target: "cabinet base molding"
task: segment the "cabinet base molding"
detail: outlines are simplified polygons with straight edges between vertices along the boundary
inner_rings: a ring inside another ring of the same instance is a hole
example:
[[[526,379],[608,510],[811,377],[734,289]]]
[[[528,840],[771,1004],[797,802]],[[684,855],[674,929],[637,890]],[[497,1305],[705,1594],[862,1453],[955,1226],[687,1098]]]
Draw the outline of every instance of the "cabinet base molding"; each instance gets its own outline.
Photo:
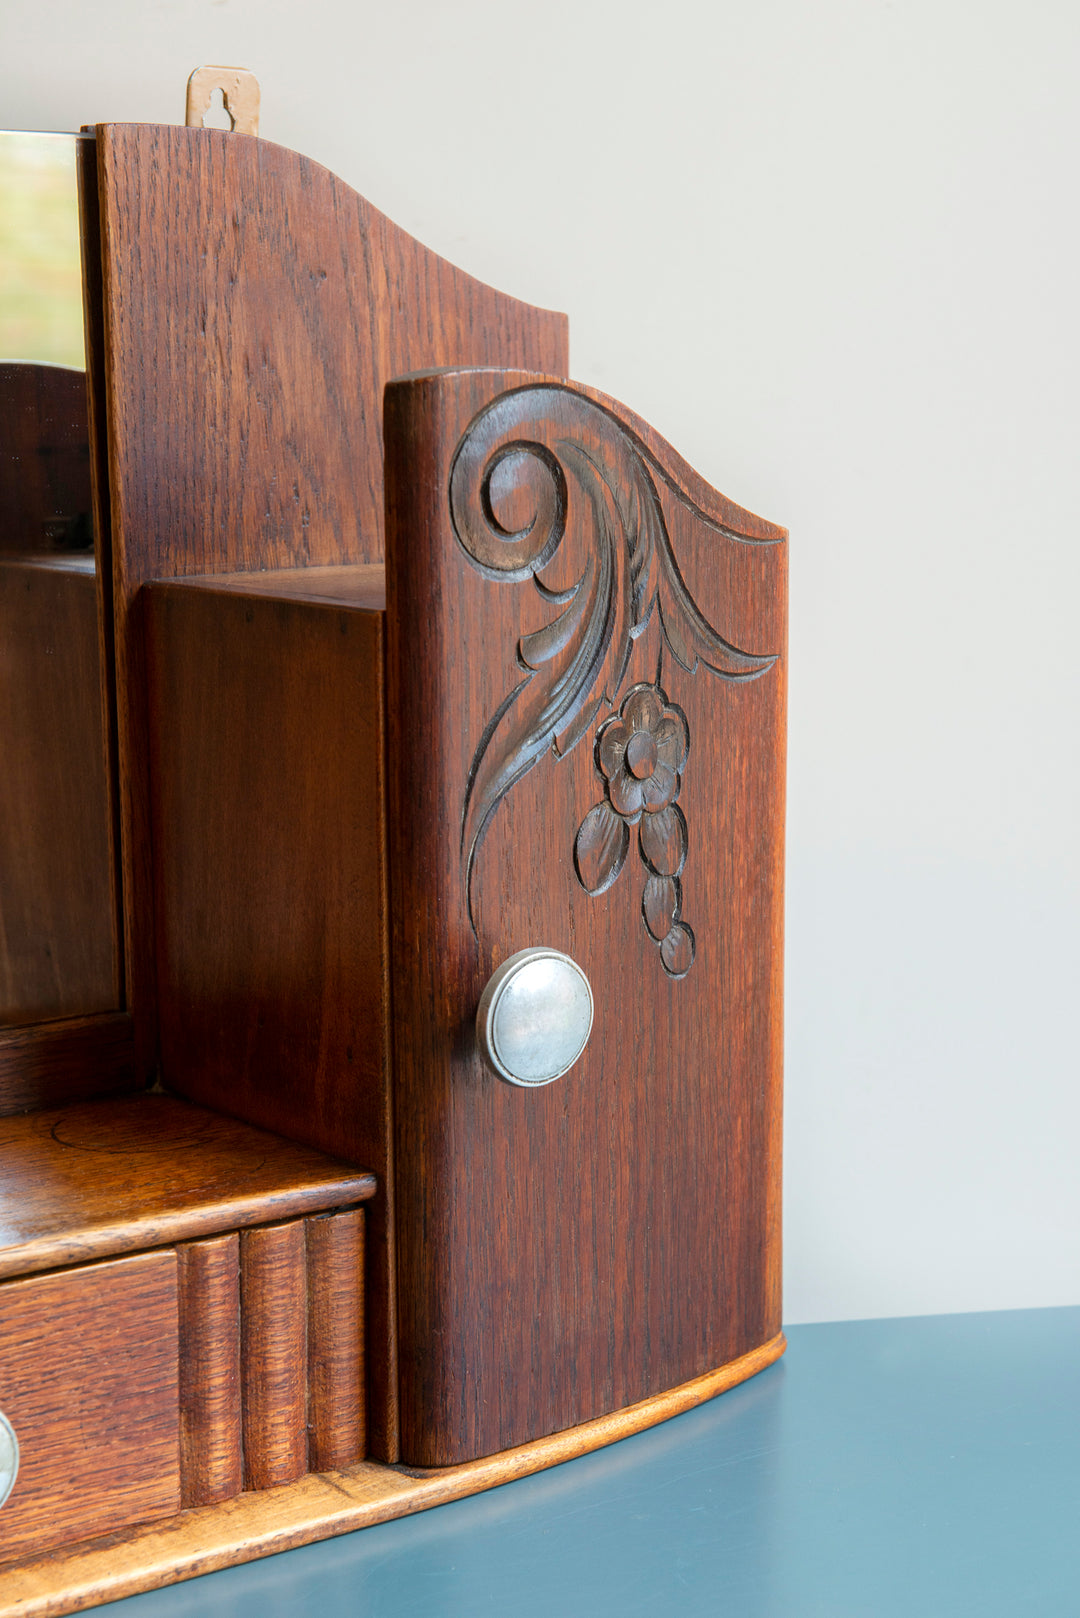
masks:
[[[279,1488],[246,1493],[222,1504],[186,1510],[166,1521],[93,1540],[20,1566],[0,1570],[0,1618],[53,1618],[420,1511],[541,1471],[643,1430],[710,1400],[766,1368],[782,1355],[787,1343],[782,1332],[760,1347],[719,1368],[665,1392],[589,1422],[479,1460],[421,1473],[365,1461],[339,1471],[308,1475]]]

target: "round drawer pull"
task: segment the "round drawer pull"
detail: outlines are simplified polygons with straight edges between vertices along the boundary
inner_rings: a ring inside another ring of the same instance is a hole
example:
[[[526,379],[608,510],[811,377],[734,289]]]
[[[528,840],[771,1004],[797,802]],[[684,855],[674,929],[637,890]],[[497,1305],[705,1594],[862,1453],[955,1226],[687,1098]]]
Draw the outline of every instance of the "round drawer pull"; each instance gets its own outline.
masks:
[[[0,1410],[0,1507],[7,1499],[15,1483],[19,1467],[19,1444],[13,1427],[7,1417]]]
[[[517,1086],[534,1087],[549,1083],[566,1073],[580,1057],[589,1039],[593,1018],[593,995],[585,972],[567,955],[552,949],[535,947],[515,953],[496,970],[483,991],[476,1017],[477,1045],[484,1060],[499,1077]]]

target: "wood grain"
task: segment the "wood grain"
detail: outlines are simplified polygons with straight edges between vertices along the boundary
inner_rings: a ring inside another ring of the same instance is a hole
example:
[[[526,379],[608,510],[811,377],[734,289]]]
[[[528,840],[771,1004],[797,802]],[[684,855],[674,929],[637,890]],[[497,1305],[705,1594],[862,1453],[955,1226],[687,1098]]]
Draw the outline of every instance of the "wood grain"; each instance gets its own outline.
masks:
[[[177,1249],[179,1312],[179,1396],[182,1505],[187,1507],[217,1503],[238,1494],[243,1486],[240,1379],[240,1327],[239,1236],[230,1234],[207,1240],[179,1245]]]
[[[319,575],[232,575],[152,585],[145,591],[151,796],[157,929],[161,1077],[166,1085],[190,1098],[364,1165],[379,1184],[370,1206],[367,1293],[375,1342],[370,1419],[376,1454],[394,1452],[393,1166],[391,1154],[383,614],[368,604],[382,599],[383,568],[308,569]]]
[[[20,1437],[21,1461],[17,1482],[0,1518],[0,1558],[5,1560],[178,1511],[180,1505],[177,1406],[177,1315],[175,1254],[168,1251],[0,1285],[0,1405]]]
[[[595,392],[520,374],[469,371],[391,383],[386,394],[388,696],[402,1458],[419,1465],[450,1465],[616,1410],[750,1352],[779,1331],[778,1252],[786,561],[783,531],[705,491],[635,418]],[[523,1092],[487,1075],[476,1052],[471,1024],[485,980],[508,955],[535,943],[566,951],[587,970],[597,1003],[591,1042],[576,1068],[552,1086]],[[639,762],[657,796],[648,810],[682,816],[679,918],[694,930],[695,956],[662,949],[660,903],[649,907],[649,862],[675,844],[642,837],[633,772],[593,753],[599,729],[635,688],[653,692],[657,738],[666,708],[681,713],[690,740],[665,777]],[[600,802],[633,840],[633,859],[594,895],[574,862],[579,827]],[[533,559],[551,598],[533,587]]]
[[[109,797],[101,688],[97,584],[92,553],[21,556],[0,550],[0,638],[5,672],[0,684],[0,868],[0,1025],[26,1024],[117,1009],[121,999],[115,925]]]
[[[52,364],[19,363],[4,359],[0,366],[0,553],[37,554],[80,553],[93,557],[93,539],[86,374],[82,371]]]
[[[0,1117],[34,1108],[66,1104],[131,1088],[134,1062],[132,1020],[127,1014],[119,1013],[64,1020],[0,1030]]]
[[[308,599],[190,586],[184,581],[148,587],[146,617],[162,1079],[172,1089],[386,1173],[387,1016],[382,614]]]
[[[110,476],[128,1005],[135,1015],[139,1063],[149,1074],[155,1049],[152,901],[142,639],[135,594],[148,578],[382,560],[382,402],[384,381],[424,367],[448,364],[514,364],[566,371],[566,319],[495,292],[429,252],[320,166],[263,140],[221,131],[103,124],[97,128]]]
[[[539,1471],[621,1439],[705,1402],[768,1367],[784,1352],[785,1340],[780,1335],[754,1352],[693,1382],[613,1415],[483,1460],[422,1476],[409,1476],[393,1467],[366,1462],[328,1476],[311,1475],[290,1486],[264,1494],[246,1494],[221,1506],[185,1513],[165,1527],[140,1529],[121,1540],[73,1547],[69,1552],[11,1571],[0,1596],[0,1618],[54,1618],[108,1601],[433,1507]]]
[[[338,1470],[363,1458],[365,1451],[364,1302],[364,1210],[349,1212],[306,1220],[308,1307],[308,1464],[311,1471]]]
[[[306,1279],[304,1222],[299,1220],[242,1232],[240,1239],[241,1269],[241,1367],[245,1488],[263,1491],[295,1480],[307,1472]]]
[[[305,1148],[168,1096],[152,1094],[86,1104],[0,1120],[0,1277],[18,1275],[237,1229],[277,1218],[314,1213],[363,1201],[375,1192],[374,1178]]]

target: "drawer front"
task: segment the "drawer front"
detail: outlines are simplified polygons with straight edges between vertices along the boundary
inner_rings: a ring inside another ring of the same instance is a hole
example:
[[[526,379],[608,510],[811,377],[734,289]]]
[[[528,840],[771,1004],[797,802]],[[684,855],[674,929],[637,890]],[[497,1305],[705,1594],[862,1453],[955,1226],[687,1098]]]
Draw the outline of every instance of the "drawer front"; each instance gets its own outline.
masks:
[[[0,1407],[14,1428],[21,1449],[17,1482],[0,1513],[0,1561],[177,1512],[180,1504],[178,1390],[177,1268],[175,1251],[167,1250],[0,1284]]]

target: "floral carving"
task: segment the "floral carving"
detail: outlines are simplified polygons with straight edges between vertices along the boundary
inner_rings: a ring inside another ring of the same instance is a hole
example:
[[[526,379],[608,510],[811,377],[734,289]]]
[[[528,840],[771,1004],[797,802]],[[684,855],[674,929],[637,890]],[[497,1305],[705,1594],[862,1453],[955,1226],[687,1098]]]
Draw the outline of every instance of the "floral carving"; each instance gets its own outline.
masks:
[[[680,773],[684,769],[689,746],[688,726],[682,710],[669,704],[660,687],[644,684],[635,686],[625,699],[619,717],[609,719],[597,733],[595,752],[598,767],[608,783],[608,796],[617,813],[636,824],[643,809],[653,814],[668,807],[678,794]]]
[[[687,825],[676,799],[690,744],[686,718],[659,687],[664,654],[691,676],[700,664],[725,682],[755,679],[772,667],[776,657],[744,652],[720,635],[697,606],[677,563],[654,478],[657,473],[706,526],[727,539],[745,539],[696,507],[686,490],[674,485],[646,447],[605,406],[567,386],[545,383],[509,390],[480,411],[461,436],[450,470],[449,499],[454,535],[472,566],[491,582],[529,584],[553,614],[542,626],[521,635],[516,648],[521,677],[493,712],[477,744],[467,778],[461,817],[461,851],[469,916],[473,926],[472,882],[478,848],[505,794],[545,756],[564,757],[618,701],[636,640],[655,624],[660,640],[656,684],[634,686],[617,716],[601,723],[594,745],[606,795],[583,819],[574,844],[577,875],[589,893],[604,893],[621,871],[634,824],[646,874],[643,920],[671,976],[683,976],[693,961],[694,935],[681,919],[681,874],[687,851]]]
[[[641,910],[647,931],[660,948],[662,966],[672,978],[685,976],[693,962],[696,946],[693,931],[681,918],[681,876],[689,847],[686,821],[676,800],[689,753],[689,727],[683,710],[670,702],[659,684],[635,685],[624,700],[619,715],[606,721],[597,732],[594,751],[597,768],[605,782],[606,796],[583,818],[574,843],[575,870],[582,885],[591,896],[604,892],[619,876],[628,850],[631,826],[637,826],[639,853],[646,873]]]

